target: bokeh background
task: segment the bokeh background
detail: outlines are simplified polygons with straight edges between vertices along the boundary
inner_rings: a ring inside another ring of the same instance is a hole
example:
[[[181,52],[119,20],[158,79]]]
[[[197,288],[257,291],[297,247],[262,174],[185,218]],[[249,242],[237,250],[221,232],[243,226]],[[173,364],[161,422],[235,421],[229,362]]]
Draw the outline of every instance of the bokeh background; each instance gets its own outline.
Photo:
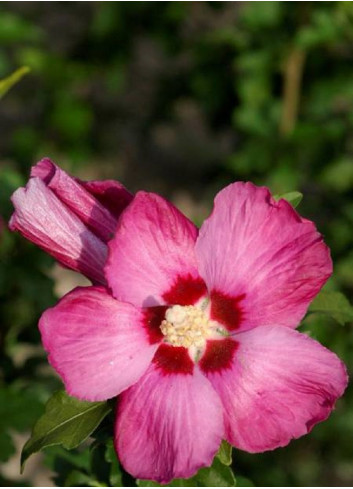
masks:
[[[76,466],[84,467],[87,462],[86,451],[66,454],[56,448],[35,459],[21,478],[18,473],[18,450],[51,393],[61,385],[46,362],[36,325],[41,312],[81,279],[55,266],[53,260],[19,236],[9,233],[5,227],[11,213],[10,194],[27,180],[32,163],[47,155],[67,170],[83,179],[118,178],[133,192],[141,188],[158,192],[171,200],[198,224],[211,210],[214,193],[234,180],[249,180],[269,187],[276,194],[298,189],[305,195],[298,211],[316,222],[332,252],[336,272],[327,287],[343,291],[351,301],[353,290],[353,2],[200,2],[0,2],[0,79],[24,64],[32,71],[0,101],[0,214],[3,219],[0,249],[0,485],[50,484],[48,474],[56,472],[56,484],[63,485],[76,480],[66,478]],[[255,455],[234,451],[234,471],[257,485],[282,486],[342,486],[353,485],[353,393],[350,387],[329,420],[315,428],[311,434],[273,452]],[[319,314],[306,317],[302,328],[338,354],[353,369],[353,324],[343,326]]]

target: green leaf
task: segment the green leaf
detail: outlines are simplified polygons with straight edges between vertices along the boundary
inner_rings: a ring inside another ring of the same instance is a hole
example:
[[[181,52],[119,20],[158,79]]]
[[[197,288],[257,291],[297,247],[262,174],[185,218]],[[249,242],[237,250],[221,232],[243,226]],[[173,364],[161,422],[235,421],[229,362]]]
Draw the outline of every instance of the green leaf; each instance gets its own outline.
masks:
[[[254,487],[254,484],[251,480],[241,476],[237,476],[236,481],[236,486],[239,487]]]
[[[280,195],[275,195],[272,197],[276,200],[284,199],[288,202],[295,208],[298,206],[301,201],[303,197],[303,194],[297,191],[293,191]]]
[[[25,66],[18,69],[12,74],[6,78],[1,80],[0,81],[0,98],[2,98],[13,86],[14,85],[19,82],[22,77],[30,71],[30,68]]]
[[[111,465],[110,472],[109,480],[112,487],[123,487],[124,485],[122,479],[122,473],[119,462],[118,462],[116,454],[112,441],[109,441],[107,444],[105,456],[107,462]]]
[[[232,461],[232,447],[227,441],[223,440],[221,444],[218,452],[216,456],[218,457],[222,464],[229,466],[231,465]]]
[[[232,487],[236,486],[236,481],[232,470],[228,467],[222,464],[216,456],[211,467],[201,469],[194,478],[197,482],[197,486],[214,487]]]
[[[194,483],[193,479],[175,479],[171,482],[169,484],[163,485],[151,480],[143,480],[137,479],[136,482],[139,487],[195,487],[198,485]]]
[[[110,471],[111,465],[107,462],[106,457],[106,448],[105,444],[95,441],[90,447],[90,476],[94,478],[95,480],[100,481],[101,485],[108,486],[109,482]]]
[[[313,313],[323,313],[331,317],[341,324],[343,325],[347,322],[353,321],[353,308],[347,299],[342,293],[335,291],[321,291],[310,305],[308,312]]]
[[[137,485],[141,487],[161,487],[165,486],[170,487],[236,487],[236,480],[230,467],[223,465],[216,455],[211,467],[200,469],[196,475],[188,479],[176,479],[166,485],[162,485],[152,481],[144,480],[137,480]]]
[[[106,402],[93,402],[81,401],[75,398],[68,396],[64,391],[59,391],[54,394],[47,403],[45,412],[42,417],[38,420],[33,429],[31,437],[26,443],[23,448],[21,456],[21,470],[23,471],[24,465],[29,456],[47,447],[55,445],[60,445],[69,450],[76,447],[84,441],[95,429],[109,412],[111,408]]]
[[[68,478],[73,471],[77,471],[88,475],[90,471],[90,452],[88,447],[80,446],[69,451],[58,445],[46,448],[44,455],[44,465],[50,469],[53,473],[53,481],[56,487],[64,487]],[[74,486],[79,484],[70,484]]]
[[[81,471],[75,469],[70,472],[66,478],[64,483],[64,487],[98,487],[100,486],[99,482],[93,479],[87,474]]]

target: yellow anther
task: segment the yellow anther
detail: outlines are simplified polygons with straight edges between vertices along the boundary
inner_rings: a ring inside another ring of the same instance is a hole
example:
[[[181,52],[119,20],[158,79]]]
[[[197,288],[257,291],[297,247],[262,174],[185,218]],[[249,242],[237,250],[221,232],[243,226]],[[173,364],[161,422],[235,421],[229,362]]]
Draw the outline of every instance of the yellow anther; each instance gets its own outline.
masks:
[[[206,345],[206,340],[214,331],[214,327],[213,323],[208,317],[204,311],[197,307],[193,306],[184,306],[176,305],[167,309],[165,317],[160,326],[162,332],[165,336],[165,341],[174,346],[182,346],[187,348],[194,347],[198,349],[202,348]]]

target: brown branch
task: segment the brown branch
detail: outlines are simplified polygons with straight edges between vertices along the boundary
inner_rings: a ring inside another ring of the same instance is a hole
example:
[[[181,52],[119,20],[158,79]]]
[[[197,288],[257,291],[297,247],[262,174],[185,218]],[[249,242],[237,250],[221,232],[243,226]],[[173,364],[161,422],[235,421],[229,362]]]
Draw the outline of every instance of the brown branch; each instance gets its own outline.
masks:
[[[284,75],[284,81],[283,100],[282,113],[279,130],[281,134],[285,136],[291,133],[295,126],[297,119],[300,100],[300,93],[302,76],[304,68],[306,54],[305,51],[299,48],[293,48],[290,52],[285,64]]]

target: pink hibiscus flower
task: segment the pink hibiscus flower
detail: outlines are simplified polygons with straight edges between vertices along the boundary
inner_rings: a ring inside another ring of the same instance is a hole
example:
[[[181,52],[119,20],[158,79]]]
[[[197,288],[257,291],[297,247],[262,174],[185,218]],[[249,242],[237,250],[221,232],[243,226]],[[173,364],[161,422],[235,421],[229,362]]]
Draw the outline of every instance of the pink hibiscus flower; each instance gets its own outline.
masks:
[[[345,367],[334,354],[306,335],[295,331],[308,306],[333,271],[329,251],[312,223],[300,217],[284,199],[275,203],[267,189],[248,183],[234,183],[217,194],[213,212],[198,232],[197,228],[171,204],[156,194],[139,192],[120,216],[114,237],[108,244],[109,250],[105,273],[109,290],[101,286],[78,288],[68,294],[55,306],[44,313],[39,324],[44,346],[49,354],[49,361],[61,376],[70,395],[92,401],[105,400],[118,395],[115,429],[115,448],[122,464],[133,476],[165,483],[173,479],[190,477],[201,467],[210,465],[223,438],[241,450],[260,452],[280,447],[309,432],[315,424],[327,418],[348,383]]]
[[[120,183],[111,180],[85,182],[72,178],[47,158],[44,158],[32,168],[31,178],[25,188],[20,188],[11,196],[15,211],[9,223],[10,230],[19,232],[28,239],[46,251],[63,265],[85,275],[95,283],[106,284],[103,270],[107,255],[107,241],[113,236],[119,215],[131,201],[133,197]]]

